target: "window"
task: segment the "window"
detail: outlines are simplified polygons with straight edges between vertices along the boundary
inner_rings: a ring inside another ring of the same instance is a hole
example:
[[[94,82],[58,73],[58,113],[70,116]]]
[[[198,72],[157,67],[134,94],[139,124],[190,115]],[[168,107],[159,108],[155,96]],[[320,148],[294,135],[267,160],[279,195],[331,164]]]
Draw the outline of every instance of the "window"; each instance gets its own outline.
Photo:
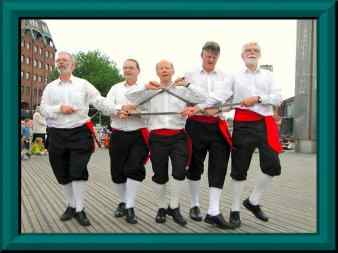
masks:
[[[24,72],[22,70],[21,72],[21,78],[25,77],[24,76]]]
[[[49,65],[47,63],[45,66],[46,71],[47,70],[49,69]]]
[[[41,76],[38,76],[38,82],[41,82]]]
[[[30,62],[30,58],[28,57],[26,57],[26,64],[29,64]]]
[[[28,41],[26,44],[26,48],[29,49],[30,47],[30,43]]]
[[[31,73],[27,72],[25,74],[25,78],[27,81],[30,77],[30,74]]]
[[[21,63],[25,62],[24,61],[24,57],[25,56],[21,55]]]
[[[51,64],[50,67],[50,71],[54,70],[53,69]]]
[[[40,47],[39,49],[39,55],[43,54],[42,53],[42,49]]]
[[[21,41],[21,47],[24,47],[24,41]]]
[[[41,61],[38,61],[38,67],[41,68],[42,68],[42,64]]]
[[[33,81],[36,81],[36,75],[34,73],[33,77]]]
[[[37,62],[34,58],[33,62],[33,66],[36,67],[37,66]]]
[[[45,52],[45,57],[48,58],[48,51]]]
[[[35,45],[33,48],[34,53],[38,52],[37,51],[37,47]]]

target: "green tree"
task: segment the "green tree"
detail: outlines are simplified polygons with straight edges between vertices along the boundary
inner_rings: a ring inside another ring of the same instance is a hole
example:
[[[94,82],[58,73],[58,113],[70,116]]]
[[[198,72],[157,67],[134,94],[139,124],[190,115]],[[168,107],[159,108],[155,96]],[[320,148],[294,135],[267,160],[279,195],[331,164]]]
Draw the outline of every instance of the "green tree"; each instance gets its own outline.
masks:
[[[95,51],[90,51],[86,53],[80,52],[75,55],[76,63],[76,68],[74,71],[74,75],[87,80],[95,86],[100,92],[104,96],[106,96],[112,85],[113,85],[125,79],[120,75],[115,63],[106,56],[97,50]]]

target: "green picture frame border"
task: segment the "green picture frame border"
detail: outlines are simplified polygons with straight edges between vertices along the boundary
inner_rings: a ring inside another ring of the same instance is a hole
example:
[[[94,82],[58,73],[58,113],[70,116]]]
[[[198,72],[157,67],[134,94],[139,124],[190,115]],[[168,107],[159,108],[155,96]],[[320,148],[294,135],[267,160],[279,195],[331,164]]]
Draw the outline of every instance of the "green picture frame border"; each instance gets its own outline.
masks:
[[[335,8],[335,0],[209,0],[193,1],[163,0],[164,1],[146,0],[107,1],[103,0],[90,1],[66,0],[2,0],[1,5],[1,83],[0,87],[1,103],[1,151],[0,184],[0,250],[121,250],[208,250],[249,250],[253,249],[304,250],[330,250],[335,249],[335,144]],[[23,18],[146,18],[182,18],[186,19],[203,18],[209,19],[216,18],[228,19],[237,18],[243,19],[254,18],[274,19],[279,18],[296,19],[313,18],[317,20],[317,50],[318,55],[317,96],[317,177],[317,233],[311,234],[172,234],[25,234],[19,234],[19,210],[20,172],[19,147],[19,95],[20,75],[19,38],[20,34],[19,21]]]

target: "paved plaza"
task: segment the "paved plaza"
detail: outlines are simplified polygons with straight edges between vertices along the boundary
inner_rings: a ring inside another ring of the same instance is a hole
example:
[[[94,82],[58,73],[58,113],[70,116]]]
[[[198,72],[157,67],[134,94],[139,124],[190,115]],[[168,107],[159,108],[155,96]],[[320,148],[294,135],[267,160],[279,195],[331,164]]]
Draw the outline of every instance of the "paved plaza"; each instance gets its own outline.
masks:
[[[317,231],[316,222],[316,154],[303,154],[287,151],[281,154],[282,175],[275,178],[269,191],[264,195],[262,202],[263,209],[270,218],[269,222],[263,222],[257,219],[243,207],[241,211],[242,226],[235,230],[222,230],[214,227],[204,222],[198,222],[191,220],[188,216],[190,205],[190,196],[187,183],[181,195],[181,208],[183,216],[187,219],[188,223],[186,227],[179,226],[168,216],[166,224],[156,224],[154,218],[157,211],[156,195],[151,179],[152,171],[150,162],[147,163],[147,177],[143,183],[137,198],[135,211],[138,218],[138,224],[134,225],[129,224],[122,218],[115,218],[112,213],[118,203],[118,196],[113,190],[110,174],[108,149],[99,149],[94,153],[89,164],[89,171],[90,175],[86,200],[86,212],[93,226],[81,227],[75,219],[65,222],[59,221],[59,216],[63,213],[65,206],[62,189],[53,176],[47,156],[34,156],[29,160],[21,161],[21,233],[28,233],[160,233],[306,233],[313,233]],[[252,189],[252,184],[259,173],[259,155],[255,152],[242,195],[242,201],[246,198]],[[228,220],[231,203],[230,165],[229,167],[221,200],[221,211]],[[204,215],[208,207],[207,163],[201,186],[201,209]]]

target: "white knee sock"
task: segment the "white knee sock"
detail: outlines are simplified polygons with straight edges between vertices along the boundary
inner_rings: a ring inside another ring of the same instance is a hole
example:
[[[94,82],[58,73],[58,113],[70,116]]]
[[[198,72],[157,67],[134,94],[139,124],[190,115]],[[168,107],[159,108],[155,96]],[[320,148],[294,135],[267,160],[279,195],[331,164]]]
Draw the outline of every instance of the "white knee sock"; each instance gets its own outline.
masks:
[[[159,184],[155,183],[155,196],[159,197],[158,198],[158,202],[159,208],[166,208],[168,207],[167,196],[167,184]]]
[[[137,193],[139,187],[141,183],[142,182],[138,181],[128,178],[126,184],[126,208],[131,208],[135,207],[135,200]]]
[[[76,206],[76,212],[79,212],[83,210],[84,206],[84,201],[86,190],[86,181],[80,180],[82,181],[74,181],[72,182],[73,190]]]
[[[209,189],[209,203],[208,214],[212,216],[215,216],[219,214],[220,212],[219,207],[220,203],[220,199],[222,191],[223,190],[218,188],[212,187],[210,188]]]
[[[262,195],[265,191],[270,185],[273,177],[263,173],[258,177],[257,182],[254,189],[251,194],[249,198],[250,203],[253,205],[258,205],[261,199]]]
[[[170,208],[174,209],[178,207],[179,207],[179,200],[180,196],[182,193],[182,189],[185,182],[184,180],[177,180],[173,178],[172,179],[171,185],[170,198]]]
[[[76,205],[73,192],[72,183],[67,183],[69,184],[63,185],[63,187],[66,203],[66,205],[71,207],[74,208],[76,207]]]
[[[120,199],[120,202],[124,202],[125,204],[126,200],[126,183],[122,183],[116,184],[118,183],[113,183],[113,186],[118,195]]]
[[[189,187],[191,195],[191,207],[197,206],[201,205],[199,203],[199,196],[200,184],[200,180],[188,180]]]
[[[240,207],[241,205],[240,200],[241,202],[241,194],[244,183],[244,181],[240,181],[232,179],[232,198],[232,202],[231,211],[240,211]]]

